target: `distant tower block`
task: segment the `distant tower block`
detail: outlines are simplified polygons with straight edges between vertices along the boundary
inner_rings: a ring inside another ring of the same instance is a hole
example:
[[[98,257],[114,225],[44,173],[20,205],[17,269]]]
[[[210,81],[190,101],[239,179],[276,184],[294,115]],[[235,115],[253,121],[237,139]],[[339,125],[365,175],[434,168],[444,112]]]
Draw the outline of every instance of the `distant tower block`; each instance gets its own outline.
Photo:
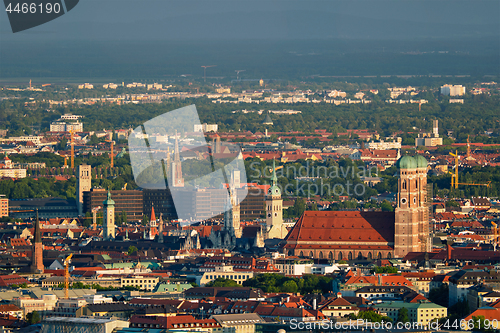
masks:
[[[261,79],[259,81],[259,86],[262,87],[264,86],[264,81],[265,80]]]
[[[103,201],[104,216],[103,227],[103,239],[115,239],[115,206],[114,208],[115,202],[111,198],[111,194],[109,190],[108,191],[107,199]]]
[[[174,187],[184,187],[184,180],[182,176],[182,169],[179,152],[178,137],[176,132],[175,144],[174,159],[175,160],[173,160],[171,169],[172,175],[171,173],[172,185]]]
[[[91,187],[91,165],[79,165],[78,169],[77,182],[77,194],[76,192],[77,200],[77,206],[79,215],[83,215],[83,192],[90,191]]]
[[[438,124],[438,120],[434,120],[433,123],[433,131],[434,137],[439,137]]]

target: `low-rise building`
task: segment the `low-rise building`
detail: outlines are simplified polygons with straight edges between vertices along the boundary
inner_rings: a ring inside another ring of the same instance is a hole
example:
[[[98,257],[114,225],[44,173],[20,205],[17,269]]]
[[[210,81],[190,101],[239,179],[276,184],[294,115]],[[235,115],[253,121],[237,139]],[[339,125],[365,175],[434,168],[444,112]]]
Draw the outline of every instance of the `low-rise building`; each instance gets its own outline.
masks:
[[[240,333],[255,333],[255,324],[265,322],[258,314],[254,313],[243,313],[241,314],[234,314],[214,315],[210,318],[216,320],[220,324],[223,329],[223,332]]]
[[[142,290],[146,290],[151,291],[155,288],[159,281],[159,277],[157,276],[130,275],[129,276],[121,277],[120,279],[120,283],[121,287],[125,287],[130,286],[137,287]]]
[[[57,301],[57,296],[49,294],[47,295],[43,295],[41,299],[36,299],[29,297],[24,296],[14,299],[13,302],[15,305],[22,309],[23,313],[23,318],[25,318],[27,314],[36,311],[42,314],[46,312],[51,311],[55,308]]]
[[[56,317],[49,317],[42,321],[40,331],[46,333],[76,332],[88,332],[111,333],[120,328],[128,328],[129,325],[128,321],[105,318],[78,318]]]
[[[233,265],[226,265],[224,264],[220,266],[216,266],[214,271],[205,272],[200,276],[196,276],[196,283],[202,286],[206,285],[206,284],[219,278],[230,279],[235,281],[239,284],[241,284],[248,279],[253,278],[255,272],[247,270],[239,270],[235,271]]]
[[[103,303],[99,304],[87,304],[86,306],[81,308],[76,311],[76,317],[78,318],[83,316],[100,317],[114,317],[123,319],[128,320],[135,310],[133,306],[127,304],[121,303]]]
[[[414,323],[418,323],[423,325],[427,325],[434,320],[437,319],[443,318],[447,316],[447,308],[430,302],[415,303],[393,302],[384,302],[379,304],[373,305],[373,307],[381,313],[384,313],[394,321],[396,321],[398,317],[399,310],[405,307],[408,311],[408,317],[410,322]]]

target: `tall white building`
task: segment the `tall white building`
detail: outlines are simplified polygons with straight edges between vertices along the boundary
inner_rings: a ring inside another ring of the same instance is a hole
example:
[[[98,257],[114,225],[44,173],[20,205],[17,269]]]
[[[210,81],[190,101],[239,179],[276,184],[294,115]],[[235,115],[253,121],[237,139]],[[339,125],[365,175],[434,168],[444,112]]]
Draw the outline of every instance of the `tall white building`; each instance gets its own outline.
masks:
[[[209,124],[206,123],[202,124],[198,124],[194,125],[194,132],[209,132],[214,131],[212,132],[217,132],[218,128],[218,125],[216,124]]]
[[[83,124],[79,122],[70,123],[66,122],[57,121],[50,124],[50,131],[53,132],[68,132],[72,130],[75,132],[83,132]]]
[[[443,85],[441,88],[441,93],[442,95],[451,96],[461,96],[465,94],[465,87],[464,87],[461,85]]]

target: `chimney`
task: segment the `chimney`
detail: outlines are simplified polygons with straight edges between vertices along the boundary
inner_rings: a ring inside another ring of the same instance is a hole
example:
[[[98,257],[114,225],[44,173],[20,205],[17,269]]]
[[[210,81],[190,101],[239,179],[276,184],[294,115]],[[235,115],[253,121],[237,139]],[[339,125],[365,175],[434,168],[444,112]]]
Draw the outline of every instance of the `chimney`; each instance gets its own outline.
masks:
[[[377,286],[382,286],[382,277],[379,273],[378,277]]]
[[[313,310],[317,310],[317,300],[315,297],[313,300]]]
[[[450,244],[447,244],[447,260],[450,261],[452,257],[452,251],[453,249]]]

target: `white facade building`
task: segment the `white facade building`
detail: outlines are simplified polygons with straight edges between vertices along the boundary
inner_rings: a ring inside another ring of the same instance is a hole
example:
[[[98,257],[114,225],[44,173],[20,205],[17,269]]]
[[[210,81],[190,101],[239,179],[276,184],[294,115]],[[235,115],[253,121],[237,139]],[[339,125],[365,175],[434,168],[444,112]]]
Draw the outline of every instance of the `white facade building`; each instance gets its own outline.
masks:
[[[442,95],[453,96],[461,96],[465,94],[465,87],[464,87],[461,85],[445,85],[441,87],[441,93]]]

